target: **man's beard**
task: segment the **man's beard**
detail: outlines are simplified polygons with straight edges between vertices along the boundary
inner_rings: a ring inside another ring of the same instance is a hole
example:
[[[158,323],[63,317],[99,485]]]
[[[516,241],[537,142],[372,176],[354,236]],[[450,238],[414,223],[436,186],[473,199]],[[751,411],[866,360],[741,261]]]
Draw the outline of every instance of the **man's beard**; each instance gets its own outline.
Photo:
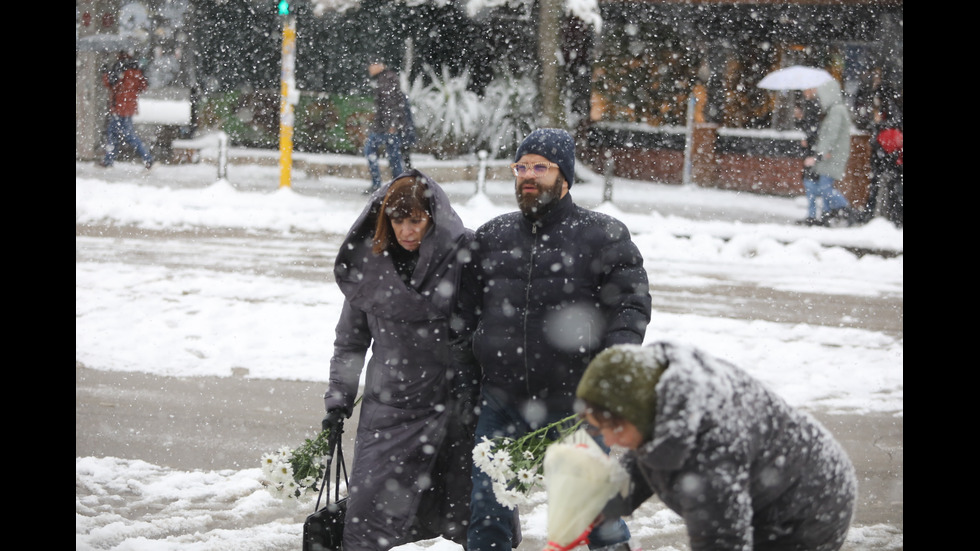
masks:
[[[545,187],[538,183],[534,184],[539,193],[535,194],[526,194],[521,191],[525,183],[520,181],[517,184],[516,195],[519,208],[525,216],[536,218],[540,216],[548,210],[549,205],[558,200],[558,191],[556,183],[549,187]]]

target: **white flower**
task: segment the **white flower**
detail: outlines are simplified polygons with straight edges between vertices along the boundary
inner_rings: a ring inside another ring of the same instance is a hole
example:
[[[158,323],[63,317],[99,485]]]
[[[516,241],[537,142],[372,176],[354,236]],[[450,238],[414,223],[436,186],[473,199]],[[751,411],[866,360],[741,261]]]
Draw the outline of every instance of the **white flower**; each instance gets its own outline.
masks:
[[[314,487],[318,479],[312,476],[308,476],[301,479],[298,483],[300,487],[308,489]]]
[[[271,473],[270,479],[274,483],[278,485],[294,484],[292,469],[288,463],[279,463]]]
[[[529,487],[536,483],[537,477],[536,472],[528,469],[519,469],[516,474],[516,478],[517,482],[524,485],[527,487]]]
[[[512,474],[510,468],[512,464],[511,457],[502,451],[494,454],[491,461],[494,471],[504,477],[509,478]]]
[[[495,481],[492,486],[497,501],[502,505],[510,509],[513,509],[525,501],[524,494],[513,490],[508,490],[506,486],[501,482]]]
[[[542,465],[545,450],[553,443],[574,432],[582,422],[581,418],[572,415],[563,419],[524,435],[516,440],[507,437],[489,438],[485,436],[474,446],[473,453],[474,464],[490,477],[494,493],[497,501],[508,508],[512,508],[521,503],[526,503],[529,495],[538,485],[543,484]]]
[[[475,465],[482,470],[486,471],[486,468],[490,466],[492,462],[493,456],[492,452],[493,442],[484,436],[481,442],[474,447],[472,454]]]
[[[280,462],[276,454],[271,453],[267,453],[262,455],[262,470],[266,478],[270,478],[272,474],[277,468]]]
[[[262,471],[265,478],[263,484],[273,495],[288,500],[298,500],[302,495],[318,492],[317,483],[323,477],[331,444],[335,442],[331,437],[330,430],[322,430],[313,439],[306,439],[302,445],[296,448],[283,446],[272,452],[261,455]],[[357,398],[355,405],[360,402],[361,398]]]

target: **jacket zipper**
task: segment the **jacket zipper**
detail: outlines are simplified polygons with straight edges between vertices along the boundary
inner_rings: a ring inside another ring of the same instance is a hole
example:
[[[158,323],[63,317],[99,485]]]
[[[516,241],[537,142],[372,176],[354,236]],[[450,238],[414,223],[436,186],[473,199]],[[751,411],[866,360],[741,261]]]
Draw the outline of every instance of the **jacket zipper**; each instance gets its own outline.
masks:
[[[532,222],[531,229],[532,239],[529,259],[527,269],[528,273],[527,282],[525,290],[525,307],[523,317],[523,352],[525,375],[525,383],[528,397],[533,397],[531,392],[530,379],[528,356],[528,343],[527,339],[528,329],[528,314],[530,307],[530,296],[531,278],[533,270],[534,258],[536,249],[537,231],[537,224]]]

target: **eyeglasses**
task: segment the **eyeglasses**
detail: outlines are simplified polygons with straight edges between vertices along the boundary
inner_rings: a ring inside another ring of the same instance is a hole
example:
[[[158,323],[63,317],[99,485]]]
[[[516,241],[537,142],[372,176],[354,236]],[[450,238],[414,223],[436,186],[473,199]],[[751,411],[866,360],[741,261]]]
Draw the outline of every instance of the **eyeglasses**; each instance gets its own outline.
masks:
[[[542,162],[532,163],[528,162],[526,163],[512,163],[510,166],[515,176],[520,177],[527,175],[528,171],[532,171],[535,176],[542,176],[546,174],[551,167],[557,167],[557,164],[549,162]]]

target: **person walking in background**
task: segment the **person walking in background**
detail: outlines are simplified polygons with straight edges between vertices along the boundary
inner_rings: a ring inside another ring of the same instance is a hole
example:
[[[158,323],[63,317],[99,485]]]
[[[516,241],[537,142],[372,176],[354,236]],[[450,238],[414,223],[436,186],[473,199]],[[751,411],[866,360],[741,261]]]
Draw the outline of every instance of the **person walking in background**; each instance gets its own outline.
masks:
[[[374,83],[375,107],[374,117],[365,144],[364,154],[367,159],[372,180],[371,187],[365,193],[371,193],[381,186],[381,176],[379,162],[380,149],[384,147],[393,179],[404,171],[402,152],[407,122],[406,117],[407,99],[400,87],[398,75],[381,62],[373,62],[368,67],[368,73]]]
[[[866,223],[879,213],[900,227],[903,198],[902,135],[903,128],[902,111],[899,105],[899,97],[894,88],[883,80],[881,68],[874,68],[871,73],[870,81],[859,89],[855,97],[854,106],[856,117],[856,125],[870,134],[871,158],[871,178],[868,197],[861,213],[861,222]]]
[[[469,353],[482,373],[480,403],[475,440],[505,436],[515,439],[574,414],[575,386],[591,358],[605,347],[623,343],[642,344],[651,313],[651,297],[643,259],[622,221],[575,205],[570,192],[575,177],[575,145],[571,134],[561,129],[545,128],[532,131],[519,146],[512,167],[515,177],[515,193],[519,210],[493,218],[477,230],[472,262],[465,267],[459,310],[463,323],[461,354]],[[520,537],[514,530],[514,512],[496,500],[489,475],[475,467],[467,550],[499,551],[518,544]],[[630,533],[622,519],[611,519],[595,529],[590,547],[626,548]]]
[[[903,119],[901,110],[892,98],[883,103],[881,107],[875,114],[875,127],[871,156],[873,188],[879,196],[882,214],[899,228],[903,228],[904,204],[904,178]],[[875,204],[872,196],[869,200],[867,214],[868,219],[873,215]]]
[[[798,103],[794,107],[794,117],[796,121],[797,128],[803,132],[804,136],[800,143],[804,153],[804,159],[816,155],[814,147],[816,143],[820,120],[820,105],[815,99],[805,97],[801,91]],[[802,172],[802,181],[816,181],[818,177],[812,167],[804,166]]]
[[[685,521],[692,551],[783,551],[787,550],[836,551],[842,547],[856,507],[857,479],[852,462],[835,438],[812,416],[793,407],[745,371],[692,346],[661,341],[647,346],[624,345],[611,347],[598,355],[588,366],[575,392],[588,422],[600,430],[607,443],[628,449],[621,461],[631,479],[629,495],[612,498],[600,517],[629,515],[654,494]]]
[[[413,168],[411,157],[411,150],[418,140],[410,101],[407,94],[403,94],[404,100],[404,122],[401,139],[402,143],[401,152],[403,165],[405,169],[409,169]]]
[[[877,115],[890,95],[889,87],[885,83],[882,68],[878,67],[872,67],[866,80],[857,90],[854,94],[853,104],[854,126],[874,136]]]
[[[794,108],[794,115],[797,122],[797,128],[803,132],[804,137],[801,143],[806,153],[804,157],[815,156],[814,149],[817,139],[820,122],[820,108],[819,104],[816,100],[811,98],[801,97],[798,104]],[[810,166],[803,169],[805,175],[809,172],[811,180],[816,178]]]
[[[809,100],[817,97],[823,115],[818,126],[816,140],[812,147],[812,153],[804,158],[803,166],[813,171],[804,173],[803,183],[808,204],[807,217],[799,222],[806,225],[833,225],[840,224],[851,225],[856,221],[857,215],[841,192],[835,188],[835,184],[845,176],[850,153],[850,132],[851,122],[847,107],[844,103],[839,83],[832,79],[817,87],[805,90],[804,97]],[[818,213],[818,199],[823,203]]]
[[[122,140],[131,145],[141,157],[147,170],[154,164],[152,156],[137,134],[133,125],[132,117],[138,112],[138,97],[148,87],[148,82],[136,59],[128,51],[119,51],[115,64],[102,71],[103,84],[110,90],[110,110],[107,128],[107,140],[105,156],[100,164],[104,167],[112,166],[118,153]]]
[[[451,319],[463,263],[474,233],[465,228],[442,188],[421,172],[410,170],[376,192],[351,228],[336,259],[334,275],[345,298],[337,328],[325,402],[324,430],[334,430],[352,415],[367,352],[370,347],[354,451],[342,548],[381,551],[413,541],[442,537],[464,545],[469,518],[475,391],[470,384],[476,374],[460,372],[450,353]]]

